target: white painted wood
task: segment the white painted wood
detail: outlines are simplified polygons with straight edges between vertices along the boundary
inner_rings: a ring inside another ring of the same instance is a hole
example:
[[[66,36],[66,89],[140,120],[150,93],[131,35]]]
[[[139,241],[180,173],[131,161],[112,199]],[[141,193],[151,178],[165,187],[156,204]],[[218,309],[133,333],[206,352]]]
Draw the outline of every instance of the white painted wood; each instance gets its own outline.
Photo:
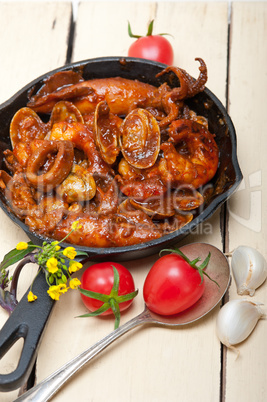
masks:
[[[1,11],[0,16],[0,34],[1,42],[0,46],[1,54],[1,69],[2,73],[0,97],[1,102],[6,100],[24,85],[46,72],[62,65],[66,62],[66,54],[68,43],[68,33],[70,25],[71,11],[71,4],[67,3],[47,2],[46,4],[30,2],[16,3],[0,2]]]
[[[128,37],[128,20],[131,24],[132,32],[138,35],[145,35],[150,21],[154,18],[154,34],[165,32],[169,33],[168,39],[174,47],[174,64],[186,69],[194,76],[198,76],[198,63],[194,61],[195,57],[202,57],[207,63],[209,71],[208,87],[224,102],[225,96],[226,61],[227,51],[227,7],[226,2],[218,4],[211,3],[160,2],[135,2],[123,1],[119,2],[89,1],[79,3],[72,61],[77,61],[96,57],[115,56],[127,56],[128,49],[135,39]]]
[[[214,401],[219,400],[220,372],[220,345],[215,333],[215,320],[219,307],[211,315],[197,323],[178,330],[155,327],[142,327],[124,336],[78,374],[54,397],[54,401],[72,401],[78,397],[82,401],[113,402],[138,401],[143,402],[180,401]],[[138,33],[145,33],[148,21],[155,17],[155,32],[169,31],[179,43],[175,50],[175,60],[192,74],[197,74],[197,65],[193,58],[199,56],[207,59],[213,90],[225,102],[225,91],[227,56],[227,2],[215,6],[211,3],[195,5],[190,3],[181,3],[169,2],[165,3],[129,2],[104,3],[95,1],[80,4],[77,17],[73,61],[103,56],[127,55],[127,48],[133,40],[127,37],[127,20],[131,20],[133,32]],[[43,379],[57,368],[104,336],[113,329],[113,318],[101,318],[83,319],[74,317],[87,312],[75,293],[68,292],[56,305],[40,349],[37,368],[38,381]],[[122,323],[143,310],[142,291],[143,282],[148,271],[157,257],[153,256],[139,261],[128,261],[124,264],[131,270],[140,293],[131,309],[122,314]],[[205,226],[198,235],[188,237],[187,241],[208,241],[221,248],[221,241],[218,212],[211,220],[210,232]]]
[[[80,401],[154,401],[219,401],[220,346],[215,333],[215,321],[219,308],[198,323],[179,330],[158,328],[150,326],[137,329],[122,338],[86,367],[67,384],[55,397],[55,401],[73,401],[78,397]],[[239,159],[244,176],[244,184],[229,203],[229,250],[243,243],[254,246],[267,257],[266,240],[266,173],[265,160],[266,138],[265,133],[266,61],[266,26],[267,14],[266,3],[234,3],[231,17],[229,109],[237,131]],[[78,9],[73,61],[94,57],[113,55],[126,56],[128,47],[132,41],[127,35],[127,20],[131,21],[133,32],[143,34],[146,30],[148,20],[155,18],[155,33],[169,31],[174,37],[169,39],[175,46],[175,64],[187,69],[192,75],[197,75],[196,55],[202,57],[207,61],[209,72],[208,86],[225,104],[225,86],[227,58],[227,3],[139,2],[106,3],[89,1],[81,4]],[[65,62],[70,13],[70,6],[66,3],[19,3],[0,3],[0,54],[8,57],[1,57],[0,69],[1,75],[0,102],[4,101],[27,82]],[[45,334],[38,358],[37,377],[38,382],[61,365],[112,330],[113,320],[109,318],[82,319],[73,317],[86,312],[75,292],[68,292],[57,304]],[[227,353],[225,402],[246,401],[265,401],[267,380],[266,375],[266,321],[262,320],[249,339],[240,345],[240,356],[236,361],[233,352]],[[137,261],[131,261],[124,263],[133,274],[140,293],[131,309],[122,315],[122,324],[142,310],[142,286],[146,273],[155,260],[154,256]],[[27,237],[0,212],[1,230],[0,252],[3,254]],[[211,232],[207,226],[199,230],[197,234],[189,236],[185,241],[207,241],[221,248],[219,212],[211,220]],[[256,293],[253,300],[258,300],[267,305],[265,283]],[[4,402],[13,401],[18,392],[0,393],[0,400]],[[26,289],[25,283],[30,283],[33,276],[32,270],[30,276],[22,279],[21,293]],[[230,290],[230,298],[237,298],[234,282]],[[6,318],[5,312],[0,311],[1,326]],[[3,370],[8,370],[13,363],[9,361]]]
[[[68,36],[71,18],[71,3],[36,3],[32,2],[18,3],[0,2],[0,53],[1,57],[0,68],[0,102],[4,102],[22,87],[42,74],[65,63],[67,54]],[[6,253],[16,246],[19,241],[28,241],[27,237],[20,228],[14,225],[1,209],[0,214],[1,229],[0,240],[0,252],[1,260]],[[2,374],[13,371],[16,366],[21,345],[14,345],[6,359],[0,362],[0,370]],[[36,273],[36,266],[29,265],[23,272],[20,280],[18,298],[20,299],[31,283]],[[0,401],[13,401],[18,393],[18,390],[10,393],[0,393]],[[4,310],[0,309],[0,326],[2,327],[8,316]],[[9,271],[12,272],[13,266]]]
[[[267,214],[266,204],[267,188],[266,147],[267,148],[265,111],[267,87],[267,77],[266,73],[267,53],[266,43],[267,31],[267,3],[234,3],[232,8],[230,54],[230,112],[237,130],[238,144],[238,155],[244,177],[244,181],[240,189],[229,202],[229,235],[230,243],[228,249],[232,250],[240,244],[255,247],[267,258],[267,230],[266,226]],[[226,401],[266,401],[267,385],[267,348],[266,344],[267,330],[266,320],[261,320],[250,337],[239,346],[240,356],[237,360],[235,354],[229,351],[227,355],[226,378]],[[267,313],[267,283],[264,283],[250,300],[264,303],[263,310]],[[231,285],[230,299],[238,299],[235,283]]]

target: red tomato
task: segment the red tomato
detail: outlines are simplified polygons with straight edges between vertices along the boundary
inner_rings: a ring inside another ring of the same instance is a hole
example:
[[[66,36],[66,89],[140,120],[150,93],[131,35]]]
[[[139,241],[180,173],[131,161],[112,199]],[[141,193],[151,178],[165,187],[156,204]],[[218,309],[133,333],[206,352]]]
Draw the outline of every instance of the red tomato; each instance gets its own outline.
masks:
[[[81,280],[81,288],[87,290],[102,294],[109,295],[112,289],[114,281],[114,272],[112,266],[113,266],[117,269],[119,276],[119,281],[118,296],[126,295],[135,291],[135,286],[133,278],[131,274],[125,267],[118,263],[110,262],[101,262],[93,265],[87,268],[83,274]],[[81,294],[82,300],[86,307],[91,311],[95,311],[103,305],[103,302],[93,298]],[[132,303],[133,299],[120,303],[119,302],[119,307],[120,311],[127,309]],[[109,309],[100,315],[104,315],[113,314],[113,313],[110,307]],[[116,299],[116,295],[114,298]]]
[[[204,279],[201,284],[201,277],[197,269],[194,268],[179,255],[177,254],[169,254],[158,259],[149,272],[146,278],[144,285],[143,294],[146,305],[152,311],[161,315],[169,315],[176,314],[190,307],[200,299],[204,291],[205,285]]]
[[[174,56],[172,47],[169,41],[164,37],[160,35],[151,35],[147,36],[141,37],[134,42],[133,42],[128,51],[128,57],[135,57],[140,58],[147,59],[163,63],[168,65],[172,65]]]

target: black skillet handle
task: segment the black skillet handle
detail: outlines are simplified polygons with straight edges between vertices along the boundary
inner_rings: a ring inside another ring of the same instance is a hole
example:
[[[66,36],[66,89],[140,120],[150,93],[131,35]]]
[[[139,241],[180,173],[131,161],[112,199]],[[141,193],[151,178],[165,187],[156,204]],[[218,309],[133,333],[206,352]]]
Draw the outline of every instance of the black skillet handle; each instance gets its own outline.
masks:
[[[44,274],[39,274],[34,282],[33,291],[38,297],[34,302],[29,303],[27,299],[28,290],[12,313],[9,318],[0,331],[0,358],[2,358],[16,341],[20,338],[24,338],[24,343],[19,362],[17,368],[12,372],[8,374],[0,374],[0,391],[5,392],[15,390],[24,384],[27,380],[30,374],[37,356],[37,352],[41,341],[44,329],[46,325],[54,303],[47,293],[48,287]]]

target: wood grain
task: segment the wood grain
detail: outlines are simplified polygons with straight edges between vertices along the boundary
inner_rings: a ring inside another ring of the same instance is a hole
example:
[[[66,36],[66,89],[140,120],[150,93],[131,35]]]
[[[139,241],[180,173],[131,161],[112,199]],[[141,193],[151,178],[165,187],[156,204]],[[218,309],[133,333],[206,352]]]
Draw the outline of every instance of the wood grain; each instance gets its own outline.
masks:
[[[205,319],[178,330],[153,327],[139,328],[118,341],[75,376],[55,397],[55,401],[73,400],[79,391],[80,399],[87,401],[91,400],[99,402],[110,401],[129,401],[160,402],[167,399],[171,401],[191,401],[200,400],[199,396],[209,395],[211,401],[219,400],[220,388],[220,344],[215,334],[214,327],[218,308]],[[161,3],[139,2],[84,2],[79,5],[74,38],[73,61],[103,56],[126,56],[128,47],[133,42],[127,35],[127,21],[130,20],[133,32],[140,33],[146,31],[148,21],[155,18],[155,32],[169,31],[178,45],[175,49],[175,62],[196,76],[199,68],[193,58],[200,56],[207,60],[213,91],[225,101],[227,61],[227,3],[220,3],[215,7],[212,3],[199,4],[168,2]],[[40,380],[111,331],[113,327],[113,318],[83,319],[73,317],[85,312],[83,305],[73,294],[68,293],[57,304],[45,335],[39,354],[37,372]],[[143,309],[142,292],[142,285],[148,271],[158,256],[154,256],[137,261],[128,261],[124,264],[131,270],[140,293],[132,308],[123,314],[122,323],[131,318]],[[186,241],[208,241],[222,247],[219,213],[210,220],[210,226],[205,235],[206,226],[200,232],[190,236]],[[189,34],[190,30],[194,30],[194,35]],[[212,31],[214,39],[211,45]],[[66,320],[60,319],[65,314]]]
[[[230,66],[229,73],[230,81],[229,90],[230,112],[236,128],[238,140],[238,156],[244,176],[244,180],[239,190],[229,202],[229,251],[240,245],[246,245],[257,248],[267,259],[267,230],[266,226],[267,214],[266,204],[267,188],[266,145],[266,135],[265,110],[267,87],[267,76],[266,72],[267,54],[266,42],[267,32],[267,3],[258,3],[233,3],[232,8],[230,47]],[[240,355],[237,360],[235,353],[228,351],[227,356],[225,401],[265,401],[266,397],[267,372],[266,368],[267,354],[267,326],[266,320],[261,320],[252,334],[246,341],[239,345]],[[248,300],[264,303],[263,309],[266,314],[267,296],[266,283]],[[230,299],[238,299],[235,283],[233,283],[230,290]]]
[[[1,56],[0,71],[1,82],[0,87],[0,103],[5,101],[22,87],[40,75],[65,63],[67,55],[68,43],[68,35],[70,26],[72,9],[70,3],[16,3],[0,2],[0,52]],[[0,254],[2,258],[9,251],[20,241],[28,241],[27,237],[21,229],[14,225],[1,209],[0,214],[1,229]],[[22,345],[22,341],[16,343],[5,357],[0,362],[0,370],[2,374],[13,371],[17,364]],[[28,265],[20,277],[18,299],[23,295],[36,275],[36,266]],[[10,393],[1,393],[0,398],[1,402],[13,401],[18,393],[18,390]],[[2,327],[8,316],[4,310],[0,309],[0,326]]]
[[[267,257],[266,205],[265,200],[267,191],[265,154],[266,146],[265,123],[265,101],[267,90],[267,77],[266,73],[267,57],[266,41],[267,2],[233,2],[229,11],[228,2],[191,2],[169,1],[149,2],[129,1],[86,1],[79,4],[73,42],[72,61],[105,56],[126,56],[128,48],[133,40],[127,36],[127,22],[131,22],[133,32],[141,35],[146,33],[148,22],[154,18],[154,33],[168,32],[175,51],[174,64],[185,69],[195,77],[199,73],[195,57],[201,57],[207,62],[209,75],[208,86],[224,103],[229,105],[229,112],[236,128],[239,160],[245,178],[239,190],[227,204],[228,223],[226,236],[221,218],[224,212],[219,211],[180,244],[196,241],[208,242],[222,249],[222,245],[226,240],[226,248],[232,250],[240,244],[245,244],[255,247]],[[197,323],[178,329],[165,329],[148,325],[134,330],[117,341],[68,382],[52,400],[68,402],[73,400],[103,402],[107,400],[114,402],[211,401],[233,402],[240,401],[266,401],[267,377],[266,363],[267,354],[266,337],[267,333],[266,320],[261,320],[250,338],[239,346],[240,356],[236,361],[236,356],[232,351],[226,352],[226,360],[221,362],[221,347],[215,332],[215,321],[219,310],[218,306],[212,313]],[[4,101],[24,85],[40,75],[65,63],[67,58],[72,10],[70,2],[10,3],[0,1],[0,37],[1,71],[0,102]],[[38,356],[36,373],[38,382],[82,351],[113,330],[113,318],[74,318],[86,311],[76,292],[68,292],[56,305],[46,330]],[[143,310],[142,287],[146,274],[158,256],[152,256],[138,261],[124,262],[133,274],[140,293],[131,308],[122,314],[122,324]],[[0,252],[2,256],[20,241],[27,240],[26,235],[18,228],[0,211],[1,231]],[[6,372],[14,368],[21,345],[21,341],[0,364],[0,372]],[[34,276],[35,268],[30,266],[21,279],[19,296],[24,293]],[[266,283],[256,293],[252,299],[267,304]],[[0,401],[9,402],[15,399],[18,391],[0,394]],[[238,298],[234,282],[229,291],[229,299]],[[0,309],[0,325],[7,319],[6,313]]]

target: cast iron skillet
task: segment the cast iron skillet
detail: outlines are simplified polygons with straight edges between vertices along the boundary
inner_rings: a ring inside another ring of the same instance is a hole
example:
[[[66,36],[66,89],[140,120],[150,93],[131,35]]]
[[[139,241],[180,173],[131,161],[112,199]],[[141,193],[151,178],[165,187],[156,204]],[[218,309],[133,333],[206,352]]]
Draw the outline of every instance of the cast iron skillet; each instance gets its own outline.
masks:
[[[206,197],[205,205],[197,211],[193,220],[182,228],[161,238],[146,243],[124,247],[100,248],[83,247],[77,246],[77,249],[86,251],[90,260],[106,260],[121,261],[142,258],[157,253],[162,249],[178,243],[185,236],[191,232],[200,224],[207,220],[231,195],[237,188],[242,179],[242,174],[237,160],[236,147],[236,136],[234,126],[223,105],[211,91],[207,89],[188,101],[188,106],[198,114],[208,118],[210,132],[216,134],[215,138],[220,150],[219,168],[213,180],[202,190]],[[158,86],[166,80],[170,86],[179,85],[178,79],[171,74],[156,78],[156,74],[166,67],[162,64],[141,59],[114,57],[92,59],[68,65],[52,71],[38,78],[27,85],[6,102],[0,106],[0,169],[5,169],[3,164],[2,151],[7,148],[11,148],[9,136],[9,124],[16,111],[27,104],[29,91],[32,95],[37,92],[45,78],[59,71],[72,70],[82,72],[84,79],[120,76],[125,78],[136,79]],[[18,366],[14,372],[6,375],[0,375],[0,391],[9,391],[17,388],[26,381],[34,363],[42,335],[53,305],[53,302],[46,293],[47,287],[43,276],[39,275],[34,284],[34,290],[38,295],[38,299],[33,303],[28,303],[26,293],[0,332],[0,358],[4,355],[7,351],[20,337],[24,337],[24,345]],[[35,244],[41,244],[46,238],[30,232],[27,226],[17,218],[9,208],[3,196],[0,192],[0,206],[15,224],[19,225]]]

